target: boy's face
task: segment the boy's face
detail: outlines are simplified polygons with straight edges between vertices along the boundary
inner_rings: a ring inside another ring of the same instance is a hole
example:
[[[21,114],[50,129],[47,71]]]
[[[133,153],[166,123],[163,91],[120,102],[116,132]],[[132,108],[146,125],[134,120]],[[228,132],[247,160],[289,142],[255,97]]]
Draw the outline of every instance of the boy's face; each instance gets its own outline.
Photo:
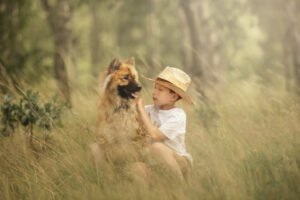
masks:
[[[168,88],[163,86],[156,83],[155,84],[154,89],[152,95],[153,102],[155,106],[159,106],[171,105],[175,103],[178,99],[180,97],[174,92]]]

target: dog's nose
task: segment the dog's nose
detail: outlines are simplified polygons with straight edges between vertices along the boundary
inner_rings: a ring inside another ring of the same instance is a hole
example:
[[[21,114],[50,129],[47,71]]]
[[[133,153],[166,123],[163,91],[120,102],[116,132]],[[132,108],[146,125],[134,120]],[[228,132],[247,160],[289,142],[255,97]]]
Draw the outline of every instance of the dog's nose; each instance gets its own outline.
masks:
[[[142,88],[142,86],[138,85],[137,84],[137,89],[139,92]]]

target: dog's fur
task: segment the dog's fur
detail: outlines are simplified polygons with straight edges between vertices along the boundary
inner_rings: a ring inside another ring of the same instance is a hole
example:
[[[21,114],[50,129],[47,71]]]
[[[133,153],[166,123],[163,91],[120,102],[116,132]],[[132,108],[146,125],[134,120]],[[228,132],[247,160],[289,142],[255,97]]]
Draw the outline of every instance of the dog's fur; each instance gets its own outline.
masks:
[[[100,101],[98,109],[97,131],[98,135],[98,139],[97,144],[92,144],[92,150],[97,161],[99,161],[99,153],[101,150],[101,156],[108,160],[119,161],[124,158],[128,159],[128,155],[132,156],[136,158],[144,144],[146,143],[146,138],[144,132],[142,130],[138,121],[138,115],[133,94],[138,92],[141,90],[141,86],[139,85],[138,74],[135,68],[135,62],[133,57],[123,62],[115,58],[110,64],[107,69],[104,82],[101,86]]]

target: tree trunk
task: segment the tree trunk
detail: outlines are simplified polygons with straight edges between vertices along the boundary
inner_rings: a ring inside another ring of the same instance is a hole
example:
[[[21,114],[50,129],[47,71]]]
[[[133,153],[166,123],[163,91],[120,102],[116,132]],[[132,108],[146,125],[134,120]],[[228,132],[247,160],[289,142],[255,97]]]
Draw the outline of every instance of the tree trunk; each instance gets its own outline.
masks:
[[[191,51],[192,57],[192,61],[191,66],[189,71],[193,72],[193,74],[199,78],[201,82],[200,84],[205,81],[204,80],[204,72],[200,54],[201,54],[201,52],[200,47],[201,47],[198,30],[196,25],[196,21],[194,13],[190,6],[190,0],[181,0],[181,6],[186,19],[187,25],[188,23],[190,39],[192,52]]]
[[[68,0],[58,0],[53,4],[49,4],[48,0],[41,0],[43,7],[47,14],[47,18],[53,35],[54,43],[54,53],[53,57],[54,63],[54,76],[57,81],[58,86],[62,96],[67,102],[71,104],[71,99],[70,90],[66,65],[66,60],[68,59],[69,53],[70,37],[70,33],[69,24],[71,16],[70,7]]]
[[[288,21],[288,31],[287,35],[291,36],[289,41],[290,41],[292,61],[292,65],[294,73],[295,90],[298,95],[300,96],[300,46],[300,32],[298,29],[298,19],[296,7],[296,2],[292,0],[286,3],[286,13]]]
[[[288,92],[292,91],[291,90],[291,84],[292,76],[291,69],[291,65],[289,61],[290,61],[290,50],[287,44],[289,43],[288,39],[289,31],[287,31],[287,36],[286,34],[285,38],[282,43],[283,49],[283,59],[282,57],[283,63],[283,67],[285,83],[285,90]]]
[[[91,54],[91,65],[92,65],[91,69],[92,75],[96,77],[98,75],[100,68],[101,55],[100,38],[99,38],[101,33],[100,28],[101,24],[100,23],[100,19],[99,14],[98,5],[97,1],[91,1],[90,3],[91,17],[92,15],[91,24],[91,38],[90,42]]]
[[[8,86],[9,88],[8,81],[8,75],[7,75],[5,67],[2,64],[0,60],[0,92],[1,96],[4,94],[8,93]]]
[[[180,23],[181,37],[181,41],[180,45],[181,45],[180,51],[181,57],[181,61],[183,68],[185,71],[189,71],[189,66],[191,66],[190,61],[189,47],[188,45],[189,41],[188,34],[188,28],[186,24],[186,20],[183,18],[185,17],[181,11],[182,14],[180,16]]]
[[[295,79],[295,84],[296,92],[300,97],[300,55],[300,35],[299,33],[295,31],[294,33],[293,42],[294,40],[293,47],[293,55],[292,53],[293,59],[293,64]]]
[[[188,70],[187,71],[191,76],[194,83],[195,83],[196,89],[199,95],[198,95],[201,101],[207,104],[209,103],[209,100],[206,94],[205,89],[206,80],[205,73],[203,67],[204,66],[201,59],[201,45],[199,32],[197,28],[195,15],[193,11],[190,6],[191,1],[189,0],[182,0],[180,1],[182,10],[186,20],[187,25],[188,24],[190,40],[191,58],[191,65],[190,67],[186,66],[184,67]]]
[[[148,51],[147,50],[147,55],[145,56],[146,60],[146,65],[148,68],[149,74],[147,75],[154,76],[157,72],[157,70],[160,65],[159,60],[160,60],[159,53],[159,46],[157,42],[157,38],[159,37],[159,30],[157,27],[159,26],[157,20],[155,10],[156,12],[156,7],[157,1],[155,0],[151,0],[147,3],[149,3],[149,12],[146,18],[145,29],[145,41],[147,41]]]

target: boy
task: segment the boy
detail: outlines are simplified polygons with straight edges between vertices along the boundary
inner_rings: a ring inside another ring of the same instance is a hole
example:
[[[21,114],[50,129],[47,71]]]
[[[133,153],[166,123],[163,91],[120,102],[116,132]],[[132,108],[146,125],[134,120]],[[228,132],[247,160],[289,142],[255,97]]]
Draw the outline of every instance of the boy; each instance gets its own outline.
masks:
[[[155,83],[154,89],[152,95],[153,105],[144,106],[143,100],[136,96],[137,108],[140,115],[140,119],[151,139],[150,149],[150,153],[154,158],[167,166],[182,180],[184,176],[190,167],[192,162],[192,158],[190,154],[188,154],[185,147],[186,117],[184,110],[175,106],[176,102],[181,99],[190,103],[191,101],[186,92],[191,82],[190,78],[186,73],[179,69],[171,67],[166,67],[158,76],[154,81]]]

